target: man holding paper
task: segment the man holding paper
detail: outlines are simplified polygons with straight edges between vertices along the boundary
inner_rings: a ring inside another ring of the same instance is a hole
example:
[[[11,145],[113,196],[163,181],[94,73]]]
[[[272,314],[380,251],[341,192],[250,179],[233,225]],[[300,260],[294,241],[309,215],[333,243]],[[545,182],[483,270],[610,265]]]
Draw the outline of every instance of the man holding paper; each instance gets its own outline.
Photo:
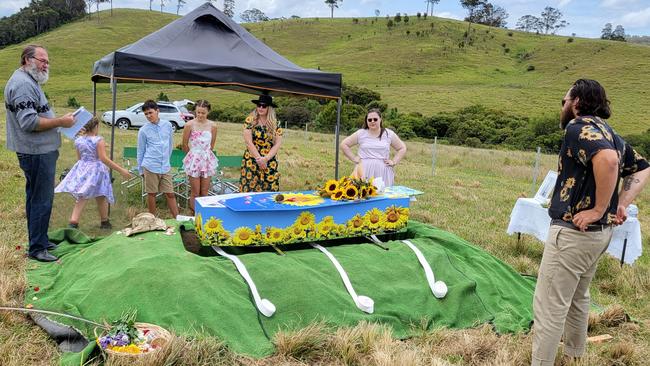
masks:
[[[50,107],[46,97],[40,86],[49,79],[49,57],[45,48],[37,45],[27,45],[21,54],[21,67],[16,70],[6,84],[4,91],[6,114],[6,126],[7,148],[16,152],[20,166],[26,177],[26,211],[29,239],[29,258],[45,262],[55,261],[59,258],[47,252],[57,247],[49,241],[47,235],[53,200],[56,163],[61,140],[57,127],[71,127],[74,123],[74,116],[70,113],[57,118]]]

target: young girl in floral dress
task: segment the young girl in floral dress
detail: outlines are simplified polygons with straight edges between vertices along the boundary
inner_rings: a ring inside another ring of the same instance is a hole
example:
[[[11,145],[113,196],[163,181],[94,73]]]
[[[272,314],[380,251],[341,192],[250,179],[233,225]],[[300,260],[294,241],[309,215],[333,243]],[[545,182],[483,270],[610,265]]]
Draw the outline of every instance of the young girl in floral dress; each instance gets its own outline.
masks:
[[[218,161],[213,152],[217,133],[216,123],[207,119],[208,114],[211,110],[211,106],[209,102],[205,100],[198,100],[195,105],[195,113],[196,117],[185,125],[183,133],[183,149],[187,154],[183,161],[183,169],[189,178],[191,190],[191,194],[189,202],[190,209],[194,212],[194,202],[196,197],[207,196],[211,182],[211,178],[215,173],[218,165]]]
[[[98,117],[93,117],[84,127],[86,133],[75,140],[75,147],[77,151],[78,160],[65,177],[55,189],[56,193],[66,192],[71,194],[76,200],[68,225],[73,228],[78,228],[82,211],[89,199],[96,198],[100,219],[100,229],[112,229],[108,216],[108,204],[114,202],[111,180],[108,168],[118,171],[126,180],[131,177],[129,171],[109,159],[106,153],[106,144],[102,137],[98,136],[99,122]]]

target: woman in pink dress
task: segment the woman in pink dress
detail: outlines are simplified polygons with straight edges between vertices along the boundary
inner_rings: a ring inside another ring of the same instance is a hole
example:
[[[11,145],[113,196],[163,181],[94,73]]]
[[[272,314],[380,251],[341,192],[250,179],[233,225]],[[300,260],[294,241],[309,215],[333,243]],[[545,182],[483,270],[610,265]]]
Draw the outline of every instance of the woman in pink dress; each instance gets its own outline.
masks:
[[[211,110],[211,106],[209,102],[205,100],[198,100],[195,105],[195,113],[196,117],[184,126],[182,148],[187,153],[183,161],[183,169],[189,178],[191,190],[191,194],[189,202],[190,209],[194,212],[194,201],[196,197],[203,196],[207,196],[211,182],[211,178],[216,172],[218,162],[213,152],[217,132],[216,123],[207,119],[208,114]]]
[[[386,187],[391,187],[394,183],[394,171],[393,167],[401,161],[406,152],[406,146],[396,134],[392,130],[382,127],[382,120],[380,110],[376,109],[371,109],[367,114],[364,121],[363,128],[357,131],[343,140],[341,144],[341,150],[349,160],[358,165],[354,171],[361,171],[364,179],[381,177]],[[390,156],[390,150],[391,147],[397,151],[391,160]],[[359,146],[356,156],[351,148],[356,145]]]

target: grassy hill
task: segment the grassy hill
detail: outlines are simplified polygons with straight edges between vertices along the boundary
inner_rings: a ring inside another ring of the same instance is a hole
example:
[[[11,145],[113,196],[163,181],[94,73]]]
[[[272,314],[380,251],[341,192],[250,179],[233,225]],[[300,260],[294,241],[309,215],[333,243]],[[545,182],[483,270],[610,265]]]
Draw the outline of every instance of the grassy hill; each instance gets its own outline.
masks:
[[[451,111],[477,103],[522,115],[536,116],[546,113],[558,113],[560,100],[572,82],[579,77],[596,78],[606,87],[613,104],[612,124],[623,134],[642,132],[650,127],[640,116],[650,113],[650,104],[646,104],[650,74],[646,71],[650,65],[650,48],[642,45],[600,40],[539,35],[472,25],[473,45],[460,48],[459,44],[463,39],[468,23],[438,18],[418,19],[413,15],[408,24],[400,23],[389,31],[386,18],[336,19],[294,19],[245,25],[252,33],[287,58],[301,66],[342,73],[345,82],[378,90],[390,106],[406,112],[415,111],[428,115],[436,112]],[[93,62],[109,52],[132,42],[172,21],[177,16],[141,10],[118,9],[111,18],[106,11],[100,13],[100,20],[81,20],[28,41],[48,46],[52,62],[52,75],[46,89],[56,108],[64,107],[68,97],[73,96],[83,104],[90,106],[92,86],[89,77]],[[235,93],[195,87],[135,84],[119,86],[118,107],[123,108],[146,97],[153,97],[163,90],[171,98],[208,98],[220,105],[247,102],[248,96]],[[4,84],[18,62],[21,45],[0,50],[0,64],[7,65],[0,72],[0,84]],[[98,88],[100,110],[110,107],[110,91],[106,84]]]

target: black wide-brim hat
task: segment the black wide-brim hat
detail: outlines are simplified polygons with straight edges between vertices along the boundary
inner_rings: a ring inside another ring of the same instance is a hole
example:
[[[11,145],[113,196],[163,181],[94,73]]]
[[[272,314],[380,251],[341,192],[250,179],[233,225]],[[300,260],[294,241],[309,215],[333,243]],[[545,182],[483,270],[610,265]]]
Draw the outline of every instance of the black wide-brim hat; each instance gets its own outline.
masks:
[[[273,103],[273,99],[270,95],[262,94],[264,95],[260,95],[257,100],[251,100],[251,102],[257,105],[262,104],[269,105],[275,108],[277,108],[277,105]]]

